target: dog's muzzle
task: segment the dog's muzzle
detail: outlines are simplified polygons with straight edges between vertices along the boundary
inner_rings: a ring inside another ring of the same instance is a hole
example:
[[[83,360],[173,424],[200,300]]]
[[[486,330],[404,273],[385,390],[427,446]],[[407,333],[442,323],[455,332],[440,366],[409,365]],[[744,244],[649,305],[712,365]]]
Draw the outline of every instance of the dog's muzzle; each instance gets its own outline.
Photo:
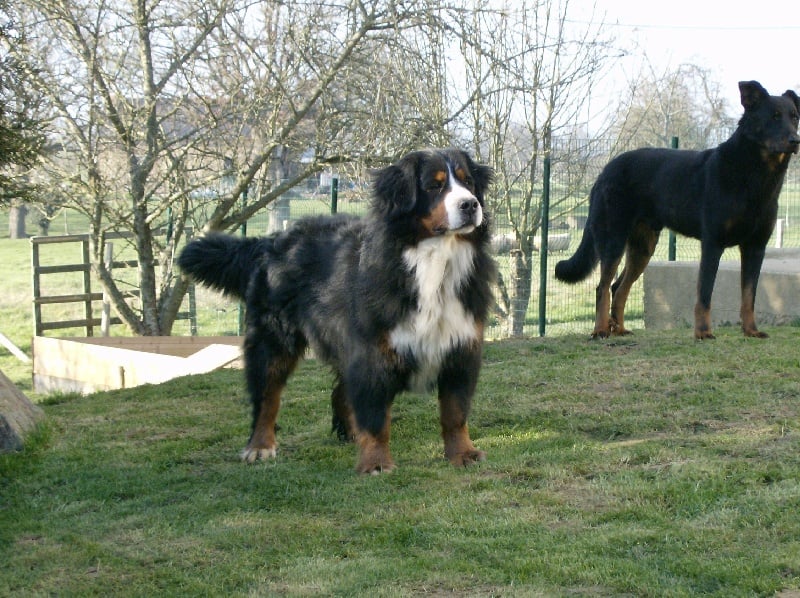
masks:
[[[483,218],[482,209],[477,199],[473,198],[466,198],[459,201],[457,208],[457,212],[451,223],[451,230],[461,232],[467,228],[472,229],[479,226],[482,222]]]

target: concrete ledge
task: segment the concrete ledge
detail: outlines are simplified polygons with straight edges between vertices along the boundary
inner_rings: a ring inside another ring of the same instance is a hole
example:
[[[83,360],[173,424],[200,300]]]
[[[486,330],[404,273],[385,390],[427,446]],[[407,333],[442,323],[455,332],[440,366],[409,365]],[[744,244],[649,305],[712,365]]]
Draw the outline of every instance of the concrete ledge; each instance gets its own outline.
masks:
[[[669,262],[659,261],[650,263],[644,274],[644,322],[646,328],[665,329],[694,326],[694,310],[699,262]],[[757,292],[755,309],[757,326],[770,326],[794,324],[800,321],[800,248],[787,249],[768,249],[762,268]],[[720,265],[712,298],[711,308],[712,326],[740,325],[739,311],[741,298],[739,261],[722,261]]]

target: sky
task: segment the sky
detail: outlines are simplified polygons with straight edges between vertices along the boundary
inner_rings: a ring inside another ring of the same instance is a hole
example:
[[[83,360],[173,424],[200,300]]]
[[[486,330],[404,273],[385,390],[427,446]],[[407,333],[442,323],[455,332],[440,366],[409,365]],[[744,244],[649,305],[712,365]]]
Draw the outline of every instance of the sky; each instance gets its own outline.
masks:
[[[594,21],[604,20],[619,43],[631,48],[630,56],[613,69],[612,77],[622,81],[638,72],[642,64],[641,57],[645,53],[658,72],[685,63],[695,64],[709,70],[713,80],[719,83],[733,115],[741,114],[738,81],[757,80],[774,96],[790,88],[800,92],[800,7],[795,0],[772,0],[762,3],[740,3],[703,0],[671,0],[667,2],[649,2],[645,0],[596,0],[572,0],[571,7],[572,19],[579,20],[582,13],[590,19],[592,5],[597,6]],[[578,11],[579,6],[589,7]]]

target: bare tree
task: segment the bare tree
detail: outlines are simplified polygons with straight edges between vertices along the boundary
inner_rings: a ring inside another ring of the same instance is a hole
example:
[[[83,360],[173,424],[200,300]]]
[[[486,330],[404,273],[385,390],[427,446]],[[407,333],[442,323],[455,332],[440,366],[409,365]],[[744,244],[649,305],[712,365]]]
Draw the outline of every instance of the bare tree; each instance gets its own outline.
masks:
[[[480,91],[468,111],[470,122],[467,127],[475,134],[474,144],[486,151],[486,156],[497,169],[494,206],[497,218],[509,227],[513,234],[516,248],[512,253],[510,278],[514,284],[501,284],[499,300],[500,313],[507,318],[508,331],[513,335],[521,335],[531,295],[531,284],[533,279],[535,236],[541,225],[542,160],[552,155],[555,141],[574,137],[586,116],[593,80],[602,74],[604,65],[614,55],[601,23],[594,23],[594,17],[580,19],[581,25],[570,19],[570,0],[541,0],[530,4],[522,3],[500,11],[486,9],[474,11],[472,21],[463,23],[462,48],[468,75]],[[493,31],[493,36],[482,35],[486,31]]]
[[[9,207],[9,236],[14,239],[26,236],[25,219],[28,212],[28,204],[36,193],[36,187],[30,182],[29,171],[37,162],[44,148],[44,124],[36,118],[39,97],[27,84],[24,67],[12,54],[12,49],[24,42],[24,35],[10,15],[7,0],[0,0],[0,205]]]
[[[629,101],[621,105],[616,121],[615,134],[621,147],[669,147],[672,137],[679,137],[682,147],[702,149],[715,145],[727,138],[735,124],[735,120],[729,116],[729,107],[723,97],[719,83],[713,80],[710,71],[696,65],[684,64],[658,74],[646,59],[640,76],[629,82]]]
[[[430,24],[431,7],[425,2],[356,0],[334,5],[323,0],[254,3],[243,0],[177,0],[167,3],[145,0],[19,0],[16,17],[27,27],[28,42],[13,50],[30,79],[47,98],[59,132],[59,148],[48,163],[50,177],[68,187],[71,207],[85,212],[90,222],[92,267],[120,316],[137,335],[169,334],[188,283],[172,271],[172,257],[189,224],[208,230],[234,228],[292,187],[329,165],[368,155],[394,154],[400,133],[409,130],[409,121],[421,122],[422,139],[442,139],[441,119],[423,117],[414,102],[425,103],[424,91],[411,96],[392,93],[400,87],[390,68],[376,78],[395,56],[415,56],[414,46],[405,42]],[[132,306],[102,259],[109,230],[131,230],[138,263],[139,306]],[[312,156],[309,161],[292,160],[295,170],[275,172],[275,166],[301,154]],[[168,223],[171,234],[165,238],[158,231]],[[249,204],[239,200],[249,190]]]

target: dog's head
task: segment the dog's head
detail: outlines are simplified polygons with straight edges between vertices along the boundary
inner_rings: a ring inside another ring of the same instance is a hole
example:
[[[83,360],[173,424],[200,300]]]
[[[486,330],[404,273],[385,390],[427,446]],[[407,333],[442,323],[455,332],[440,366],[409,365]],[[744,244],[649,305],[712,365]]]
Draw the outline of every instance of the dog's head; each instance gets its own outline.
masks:
[[[415,151],[408,154],[395,163],[377,172],[374,183],[374,209],[392,221],[404,221],[414,225],[420,238],[452,234],[466,235],[486,224],[484,195],[492,179],[493,171],[489,166],[478,164],[464,151],[452,148]]]
[[[798,120],[800,113],[800,99],[794,91],[788,90],[780,96],[771,96],[757,81],[739,82],[741,102],[745,110],[739,124],[746,137],[755,142],[768,152],[776,154],[798,153],[800,146],[800,136],[798,136]]]

